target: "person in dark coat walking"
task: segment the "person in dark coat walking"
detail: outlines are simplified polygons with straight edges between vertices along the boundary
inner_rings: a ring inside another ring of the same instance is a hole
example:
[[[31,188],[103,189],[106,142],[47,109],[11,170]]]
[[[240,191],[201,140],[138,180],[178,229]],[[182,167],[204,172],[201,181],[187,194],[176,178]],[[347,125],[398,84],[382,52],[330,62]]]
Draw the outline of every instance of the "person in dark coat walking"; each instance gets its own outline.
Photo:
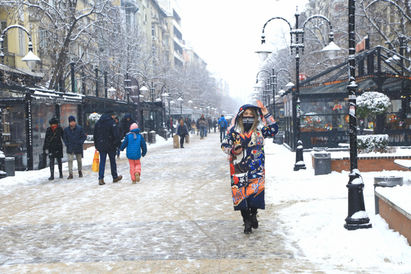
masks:
[[[95,148],[99,151],[100,155],[99,172],[99,185],[105,185],[104,177],[106,158],[108,154],[110,160],[111,174],[113,178],[113,183],[116,183],[122,179],[122,176],[117,174],[116,160],[115,158],[116,154],[116,150],[121,140],[119,130],[114,120],[115,116],[113,112],[107,112],[101,116],[95,125],[94,132],[94,140]]]
[[[63,146],[62,144],[63,130],[59,125],[59,122],[57,118],[54,117],[49,121],[50,127],[47,128],[43,148],[44,153],[49,155],[50,161],[50,170],[51,176],[47,179],[54,180],[54,175],[55,159],[57,160],[59,172],[59,178],[63,178],[62,168]]]
[[[79,177],[83,177],[82,170],[83,144],[87,137],[82,127],[77,124],[74,116],[69,116],[68,120],[70,125],[64,129],[63,140],[66,146],[68,158],[68,163],[69,175],[67,179],[73,179],[73,165],[74,155],[76,158],[78,167],[78,171]]]
[[[227,135],[223,141],[221,146],[224,152],[228,154],[230,167],[232,196],[235,210],[240,210],[244,223],[244,233],[248,234],[252,232],[252,228],[258,228],[257,209],[265,209],[264,193],[265,185],[265,169],[264,138],[273,137],[278,133],[278,126],[272,116],[261,102],[257,101],[259,106],[249,105],[245,105],[241,107],[236,117],[234,126],[229,129]]]
[[[200,130],[200,139],[202,139],[207,136],[207,121],[204,116],[204,114],[201,114],[203,115],[199,118],[198,123]]]
[[[180,148],[184,148],[184,142],[185,136],[189,134],[187,126],[185,124],[183,118],[182,120],[181,118],[180,123],[177,128],[177,135],[181,136],[180,137]]]
[[[121,135],[121,139],[126,136],[126,135],[130,130],[130,126],[134,123],[136,123],[136,121],[132,119],[131,114],[127,113],[126,113],[122,119],[121,118],[120,125]]]
[[[116,115],[114,118],[114,122],[115,121],[118,132],[119,132],[120,140],[125,136],[122,135],[123,131],[123,128],[122,130],[121,124],[118,117]],[[119,144],[118,142],[118,145],[116,149],[116,154],[118,160],[120,156],[120,150],[121,140]]]

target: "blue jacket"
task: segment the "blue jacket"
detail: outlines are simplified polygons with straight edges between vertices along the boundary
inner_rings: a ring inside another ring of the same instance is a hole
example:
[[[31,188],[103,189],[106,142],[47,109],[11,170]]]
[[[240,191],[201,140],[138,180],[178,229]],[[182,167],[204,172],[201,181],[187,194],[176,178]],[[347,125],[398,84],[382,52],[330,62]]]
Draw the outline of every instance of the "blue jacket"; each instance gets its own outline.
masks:
[[[142,135],[139,134],[140,130],[139,128],[133,130],[125,136],[125,138],[120,148],[123,151],[127,146],[127,158],[133,160],[138,160],[142,157],[140,156],[145,156],[147,152],[147,148],[146,143]]]
[[[218,125],[219,125],[221,129],[226,129],[228,127],[228,123],[226,119],[224,118],[226,117],[221,117],[218,121]]]
[[[95,148],[100,152],[110,152],[115,151],[121,141],[119,129],[114,120],[109,114],[103,114],[100,118],[95,125],[94,132],[94,140]]]
[[[82,127],[78,125],[76,125],[74,129],[71,129],[70,126],[65,128],[64,131],[63,136],[63,140],[66,146],[68,155],[69,154],[73,153],[76,154],[82,154],[83,152],[83,144],[86,139],[86,135]]]

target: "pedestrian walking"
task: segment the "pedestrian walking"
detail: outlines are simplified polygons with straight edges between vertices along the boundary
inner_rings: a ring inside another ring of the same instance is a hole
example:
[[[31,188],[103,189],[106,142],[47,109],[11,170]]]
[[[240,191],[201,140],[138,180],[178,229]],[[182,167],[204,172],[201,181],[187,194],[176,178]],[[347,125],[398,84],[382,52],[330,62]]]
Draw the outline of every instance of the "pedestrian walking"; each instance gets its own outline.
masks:
[[[79,177],[83,177],[82,168],[83,146],[84,142],[87,137],[82,127],[76,124],[76,120],[74,116],[69,116],[68,120],[70,125],[64,129],[63,136],[63,140],[65,144],[67,152],[68,158],[68,163],[69,175],[67,179],[73,179],[73,164],[74,156],[76,157]]]
[[[49,120],[50,127],[47,128],[43,148],[43,152],[49,155],[50,163],[50,176],[47,180],[54,180],[54,176],[55,160],[57,160],[58,167],[59,171],[59,178],[63,178],[62,167],[63,147],[62,140],[63,134],[63,130],[59,124],[58,118],[53,117],[53,118]]]
[[[215,117],[213,120],[213,125],[214,133],[216,133],[216,130],[217,124],[218,123]]]
[[[200,139],[204,139],[202,138],[206,137],[207,133],[207,121],[204,116],[204,115],[203,113],[201,117],[200,117],[198,122],[200,130]]]
[[[252,105],[245,105],[240,108],[235,120],[234,126],[230,128],[227,135],[223,141],[221,146],[224,152],[229,155],[232,194],[234,207],[234,210],[240,210],[243,218],[244,226],[244,233],[248,234],[252,232],[252,228],[258,228],[257,209],[265,209],[265,203],[264,198],[265,170],[264,163],[265,159],[264,150],[264,138],[269,137],[273,137],[278,131],[278,127],[274,119],[264,106],[258,101],[259,107]],[[265,125],[262,124],[265,120]]]
[[[126,135],[130,130],[130,126],[134,123],[136,123],[136,122],[132,117],[130,113],[126,113],[122,119],[121,118],[120,126],[121,134],[121,138],[125,137]]]
[[[120,150],[121,140],[125,135],[123,137],[122,133],[123,135],[123,130],[120,123],[118,116],[115,116],[114,119],[116,125],[116,129],[118,130],[120,138],[120,142],[116,145],[118,145],[116,148],[116,154],[118,160],[120,156]],[[128,130],[127,130],[125,134],[127,134]]]
[[[185,124],[183,119],[181,119],[179,124],[177,128],[177,135],[181,136],[180,137],[180,148],[184,148],[184,141],[187,134],[188,136],[189,132],[187,126]]]
[[[224,116],[225,115],[221,115],[220,120],[219,118],[218,123],[220,134],[220,143],[222,142],[225,137],[228,125],[228,123]]]
[[[143,137],[140,133],[140,129],[138,127],[137,123],[133,123],[130,127],[130,132],[126,135],[122,144],[120,148],[122,151],[127,148],[126,154],[129,161],[130,170],[130,174],[133,184],[140,181],[141,175],[141,163],[140,159],[146,155],[147,151],[147,146],[145,141]]]
[[[100,155],[99,172],[99,185],[105,185],[104,176],[106,160],[107,154],[109,157],[111,170],[111,174],[113,179],[113,183],[119,182],[122,178],[122,176],[117,174],[116,157],[116,149],[120,141],[120,134],[117,126],[114,120],[115,114],[109,111],[102,115],[95,125],[94,132],[94,140],[95,148],[99,151]]]

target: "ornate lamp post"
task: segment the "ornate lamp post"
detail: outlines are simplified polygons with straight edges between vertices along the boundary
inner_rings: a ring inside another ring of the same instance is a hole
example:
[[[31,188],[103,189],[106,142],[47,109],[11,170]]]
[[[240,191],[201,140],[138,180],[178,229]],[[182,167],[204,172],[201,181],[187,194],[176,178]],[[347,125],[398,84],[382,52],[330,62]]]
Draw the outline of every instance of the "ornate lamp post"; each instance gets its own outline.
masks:
[[[368,222],[370,221],[365,210],[363,191],[364,184],[363,183],[362,178],[358,169],[357,156],[357,131],[356,108],[356,93],[357,87],[355,75],[355,68],[356,64],[355,55],[355,0],[348,0],[348,28],[349,40],[348,44],[349,52],[349,83],[347,87],[349,96],[349,125],[350,147],[350,168],[349,181],[347,185],[348,191],[348,215],[345,220],[346,222],[344,226],[347,230],[355,230],[361,228],[370,228],[372,225]]]
[[[33,136],[32,113],[32,100],[31,91],[27,90],[25,96],[24,103],[25,101],[25,117],[26,135],[27,157],[27,170],[33,170],[33,163],[34,165],[33,156]],[[4,58],[3,45],[5,36],[7,32],[11,29],[17,28],[24,31],[27,35],[29,39],[28,46],[28,52],[22,59],[22,61],[26,62],[27,65],[32,71],[35,67],[36,63],[40,62],[40,58],[36,56],[33,52],[33,47],[31,35],[27,29],[22,26],[18,25],[12,25],[2,30],[0,37],[0,52],[1,62],[4,63]]]
[[[180,115],[182,119],[182,107],[183,101],[184,101],[182,97],[181,96],[176,100],[180,102]]]
[[[296,159],[294,167],[294,171],[297,171],[301,169],[306,169],[303,157],[303,144],[301,140],[300,125],[300,93],[300,50],[304,49],[304,27],[309,21],[315,18],[323,19],[328,23],[330,31],[329,37],[332,51],[339,49],[338,47],[334,46],[332,29],[330,21],[325,17],[321,15],[315,15],[311,16],[303,23],[302,28],[300,28],[299,21],[299,15],[298,8],[295,15],[295,25],[294,29],[289,21],[282,17],[274,17],[268,20],[263,26],[261,40],[261,45],[265,44],[265,28],[270,21],[277,20],[281,20],[287,23],[290,30],[291,50],[295,52],[295,62],[296,72],[295,76],[296,82],[295,92],[292,93],[292,107],[293,125],[294,139],[293,137],[294,144],[293,146],[296,151]],[[270,51],[259,50],[257,53],[266,54]],[[322,49],[325,51],[331,50],[326,48]]]

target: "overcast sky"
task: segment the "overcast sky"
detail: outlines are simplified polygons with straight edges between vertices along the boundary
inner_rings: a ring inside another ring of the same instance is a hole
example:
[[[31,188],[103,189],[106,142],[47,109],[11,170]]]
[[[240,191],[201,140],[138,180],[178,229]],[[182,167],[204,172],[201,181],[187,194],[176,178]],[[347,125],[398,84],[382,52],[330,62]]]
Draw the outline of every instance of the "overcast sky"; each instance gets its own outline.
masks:
[[[255,51],[260,43],[261,31],[265,22],[275,16],[283,16],[294,25],[294,16],[297,4],[301,12],[308,0],[178,0],[182,21],[183,39],[190,44],[203,60],[207,62],[209,70],[227,81],[230,87],[230,95],[241,98],[245,102],[248,96],[253,90],[256,75],[259,70],[259,60]],[[288,28],[284,22],[278,20],[271,22],[266,32],[267,41],[280,43],[279,39],[284,40],[281,34]]]

